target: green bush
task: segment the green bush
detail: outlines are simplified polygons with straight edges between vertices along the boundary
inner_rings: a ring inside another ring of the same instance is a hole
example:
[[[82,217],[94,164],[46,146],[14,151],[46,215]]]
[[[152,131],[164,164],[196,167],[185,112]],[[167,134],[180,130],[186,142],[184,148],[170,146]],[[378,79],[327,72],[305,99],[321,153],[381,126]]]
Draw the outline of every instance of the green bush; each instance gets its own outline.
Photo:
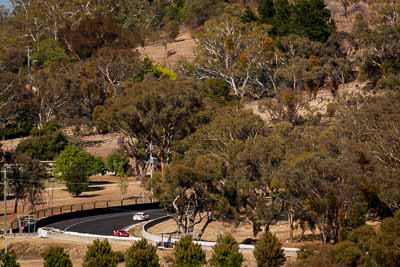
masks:
[[[175,259],[174,267],[195,267],[204,265],[206,261],[206,256],[200,245],[192,243],[192,237],[186,236],[181,238],[179,242],[176,245],[174,249],[174,261]]]
[[[19,121],[19,122],[12,124],[8,125],[6,129],[0,129],[0,140],[4,140],[29,136],[29,134],[34,124],[30,121]]]
[[[163,76],[167,76],[168,78],[168,79],[173,81],[177,80],[177,74],[171,69],[167,68],[157,65],[153,65],[152,70],[151,68],[151,73],[155,76],[159,78]]]
[[[50,39],[45,39],[38,42],[37,48],[32,55],[32,61],[35,65],[44,66],[42,65],[47,66],[53,63],[60,62],[66,62],[70,61],[70,59],[67,54],[65,50],[61,47],[60,43],[54,40],[49,38]]]
[[[102,134],[108,133],[110,129],[108,128],[110,127],[108,118],[107,117],[107,110],[105,106],[100,105],[95,107],[92,114],[92,121],[94,124],[98,132]]]
[[[72,267],[72,262],[69,254],[61,247],[52,247],[45,253],[44,258],[44,267]]]
[[[400,243],[400,211],[397,211],[394,217],[390,218],[387,218],[383,220],[379,231],[374,239],[370,241],[370,245],[369,249],[368,254],[375,263],[379,266],[399,266],[400,258],[400,250],[394,248],[398,248]]]
[[[369,246],[370,243],[373,238],[375,238],[376,234],[374,230],[371,226],[367,225],[366,225],[358,227],[350,232],[347,239],[357,244],[358,244],[358,246],[364,250],[368,250]]]
[[[61,132],[54,132],[41,136],[41,135],[28,138],[24,140],[19,143],[16,149],[16,154],[24,154],[29,156],[34,159],[43,160],[52,160],[68,145],[68,141],[65,137]]]
[[[243,260],[243,256],[239,250],[239,246],[235,239],[230,235],[224,236],[219,236],[216,244],[213,248],[213,254],[211,260],[210,259],[211,266],[216,267],[238,267],[242,266]]]
[[[88,246],[85,256],[84,255],[83,267],[116,267],[117,265],[117,258],[115,254],[112,250],[110,243],[106,239],[104,240],[95,240],[92,244]]]
[[[329,246],[323,245],[325,246],[307,246],[303,251],[298,253],[298,257],[295,263],[290,265],[294,267],[306,267],[337,266],[335,256],[333,252],[332,246],[328,245]],[[343,265],[338,265],[341,266]]]
[[[297,253],[297,259],[302,260],[306,259],[315,255],[316,247],[311,245],[304,245]]]
[[[245,23],[257,22],[259,19],[255,13],[254,13],[250,7],[246,7],[245,11],[242,13],[241,18],[240,16],[242,22]]]
[[[358,266],[360,263],[361,258],[362,254],[361,250],[356,246],[356,244],[350,241],[345,241],[337,244],[334,249],[334,253],[336,258],[336,262],[342,266]]]
[[[106,162],[106,166],[108,170],[113,172],[118,176],[126,176],[130,174],[130,168],[128,156],[127,158],[122,151],[115,151],[107,157]]]
[[[261,22],[273,25],[273,33],[279,36],[282,36],[290,34],[295,34],[307,37],[315,41],[325,42],[329,37],[334,29],[334,27],[331,23],[330,11],[326,7],[324,0],[299,0],[295,1],[281,0],[262,0],[259,4],[259,13]]]
[[[207,87],[210,93],[215,96],[222,97],[226,97],[229,95],[229,91],[230,91],[229,85],[225,80],[217,78],[211,78],[207,80]]]
[[[115,251],[114,254],[116,258],[117,263],[121,263],[125,261],[125,253],[121,251]]]
[[[263,235],[261,239],[257,241],[255,246],[254,255],[256,259],[258,267],[278,267],[283,265],[286,261],[284,252],[281,244],[277,238],[272,234],[272,233],[268,232]]]
[[[275,14],[275,9],[274,0],[261,0],[259,4],[258,10],[260,18],[260,20],[264,23],[266,23],[271,24],[274,18]]]
[[[30,135],[33,136],[41,136],[50,135],[56,132],[60,129],[60,127],[57,123],[51,122],[45,124],[41,127],[35,127],[30,131]]]
[[[159,258],[156,252],[156,248],[150,244],[148,244],[146,240],[143,239],[141,240],[133,243],[131,247],[127,250],[125,257],[126,265],[126,267],[134,267],[138,266],[145,267],[156,267],[160,266],[159,262]]]
[[[371,226],[365,225],[357,228],[350,232],[346,241],[340,242],[333,246],[331,245],[316,247],[309,247],[302,249],[298,255],[298,260],[294,266],[300,267],[319,266],[397,266],[400,261],[400,252],[394,249],[400,242],[400,211],[392,218],[387,218],[383,220],[379,231],[375,232]]]
[[[185,20],[186,24],[192,27],[196,28],[204,24],[208,20],[213,17],[215,17],[223,13],[224,9],[224,1],[216,0],[192,0],[190,1],[186,1],[185,10],[184,9],[185,16]]]
[[[1,256],[0,267],[19,267],[21,266],[17,263],[17,259],[15,255],[10,253],[6,253],[2,255]]]
[[[92,156],[92,155],[76,146],[70,146],[66,147],[65,151],[62,151],[55,161],[54,172],[54,176],[59,179],[66,181],[67,188],[70,193],[75,196],[79,196],[83,192],[87,190],[88,186],[88,177],[99,173],[103,173],[105,169],[103,161],[100,158]]]

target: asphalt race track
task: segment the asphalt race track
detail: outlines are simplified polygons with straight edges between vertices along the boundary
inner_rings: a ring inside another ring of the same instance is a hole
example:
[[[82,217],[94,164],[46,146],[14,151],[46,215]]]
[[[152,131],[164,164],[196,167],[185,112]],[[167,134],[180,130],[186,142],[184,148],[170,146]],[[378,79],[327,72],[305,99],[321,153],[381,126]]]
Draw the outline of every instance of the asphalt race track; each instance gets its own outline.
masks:
[[[50,227],[62,230],[73,232],[93,234],[100,235],[112,235],[114,230],[120,230],[139,222],[132,219],[133,215],[138,211],[131,210],[133,211],[122,211],[117,213],[101,215],[82,217],[78,218],[70,219],[47,225],[46,227]],[[149,220],[158,218],[167,215],[165,211],[160,209],[152,209],[150,210],[139,210],[149,214],[150,216]]]

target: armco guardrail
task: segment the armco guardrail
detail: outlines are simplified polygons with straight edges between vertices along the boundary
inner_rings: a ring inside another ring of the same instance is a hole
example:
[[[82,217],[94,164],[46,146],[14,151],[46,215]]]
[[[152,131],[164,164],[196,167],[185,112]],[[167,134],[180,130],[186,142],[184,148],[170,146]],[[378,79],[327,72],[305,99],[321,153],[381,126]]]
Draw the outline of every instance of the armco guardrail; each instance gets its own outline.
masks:
[[[179,241],[179,239],[173,238],[171,238],[171,240],[167,237],[163,237],[163,238],[157,235],[152,234],[148,232],[148,229],[160,223],[168,220],[172,218],[172,216],[165,216],[153,220],[143,225],[143,232],[142,234],[144,238],[155,243],[161,242],[161,241],[165,242],[170,241],[173,243],[175,243]],[[286,256],[293,257],[297,256],[298,248],[289,248],[283,247]],[[212,248],[216,243],[217,242],[203,241],[194,241],[195,243],[200,245],[204,248]],[[239,248],[243,250],[254,250],[254,245],[240,244],[239,243]]]
[[[115,212],[109,208],[114,208],[122,209],[131,207],[137,205],[151,205],[158,206],[158,202],[155,198],[141,197],[135,197],[130,199],[118,200],[107,200],[95,201],[84,203],[66,205],[46,208],[31,212],[24,215],[32,216],[38,220],[38,228],[45,225],[49,222],[51,223],[53,220],[64,215],[67,220],[70,216],[68,214],[72,215],[75,214],[79,215],[83,214],[87,214],[99,212],[105,212],[110,213]],[[12,229],[18,229],[19,227],[17,218],[11,224]]]

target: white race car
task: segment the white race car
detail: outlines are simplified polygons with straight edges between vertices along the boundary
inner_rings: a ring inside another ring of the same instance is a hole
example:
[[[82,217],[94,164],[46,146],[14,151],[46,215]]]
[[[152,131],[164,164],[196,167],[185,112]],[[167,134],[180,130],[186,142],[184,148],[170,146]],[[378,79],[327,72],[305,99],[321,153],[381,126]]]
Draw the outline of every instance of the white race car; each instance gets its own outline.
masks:
[[[138,212],[133,215],[133,220],[136,221],[143,221],[149,219],[150,215],[146,213],[142,212]]]

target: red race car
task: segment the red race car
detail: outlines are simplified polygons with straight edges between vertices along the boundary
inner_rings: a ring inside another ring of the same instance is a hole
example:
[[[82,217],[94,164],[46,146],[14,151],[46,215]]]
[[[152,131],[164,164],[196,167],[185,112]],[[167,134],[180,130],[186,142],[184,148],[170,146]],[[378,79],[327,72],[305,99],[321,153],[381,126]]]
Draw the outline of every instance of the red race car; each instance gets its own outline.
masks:
[[[129,237],[129,233],[127,231],[121,230],[114,230],[113,232],[113,236],[122,237]]]

